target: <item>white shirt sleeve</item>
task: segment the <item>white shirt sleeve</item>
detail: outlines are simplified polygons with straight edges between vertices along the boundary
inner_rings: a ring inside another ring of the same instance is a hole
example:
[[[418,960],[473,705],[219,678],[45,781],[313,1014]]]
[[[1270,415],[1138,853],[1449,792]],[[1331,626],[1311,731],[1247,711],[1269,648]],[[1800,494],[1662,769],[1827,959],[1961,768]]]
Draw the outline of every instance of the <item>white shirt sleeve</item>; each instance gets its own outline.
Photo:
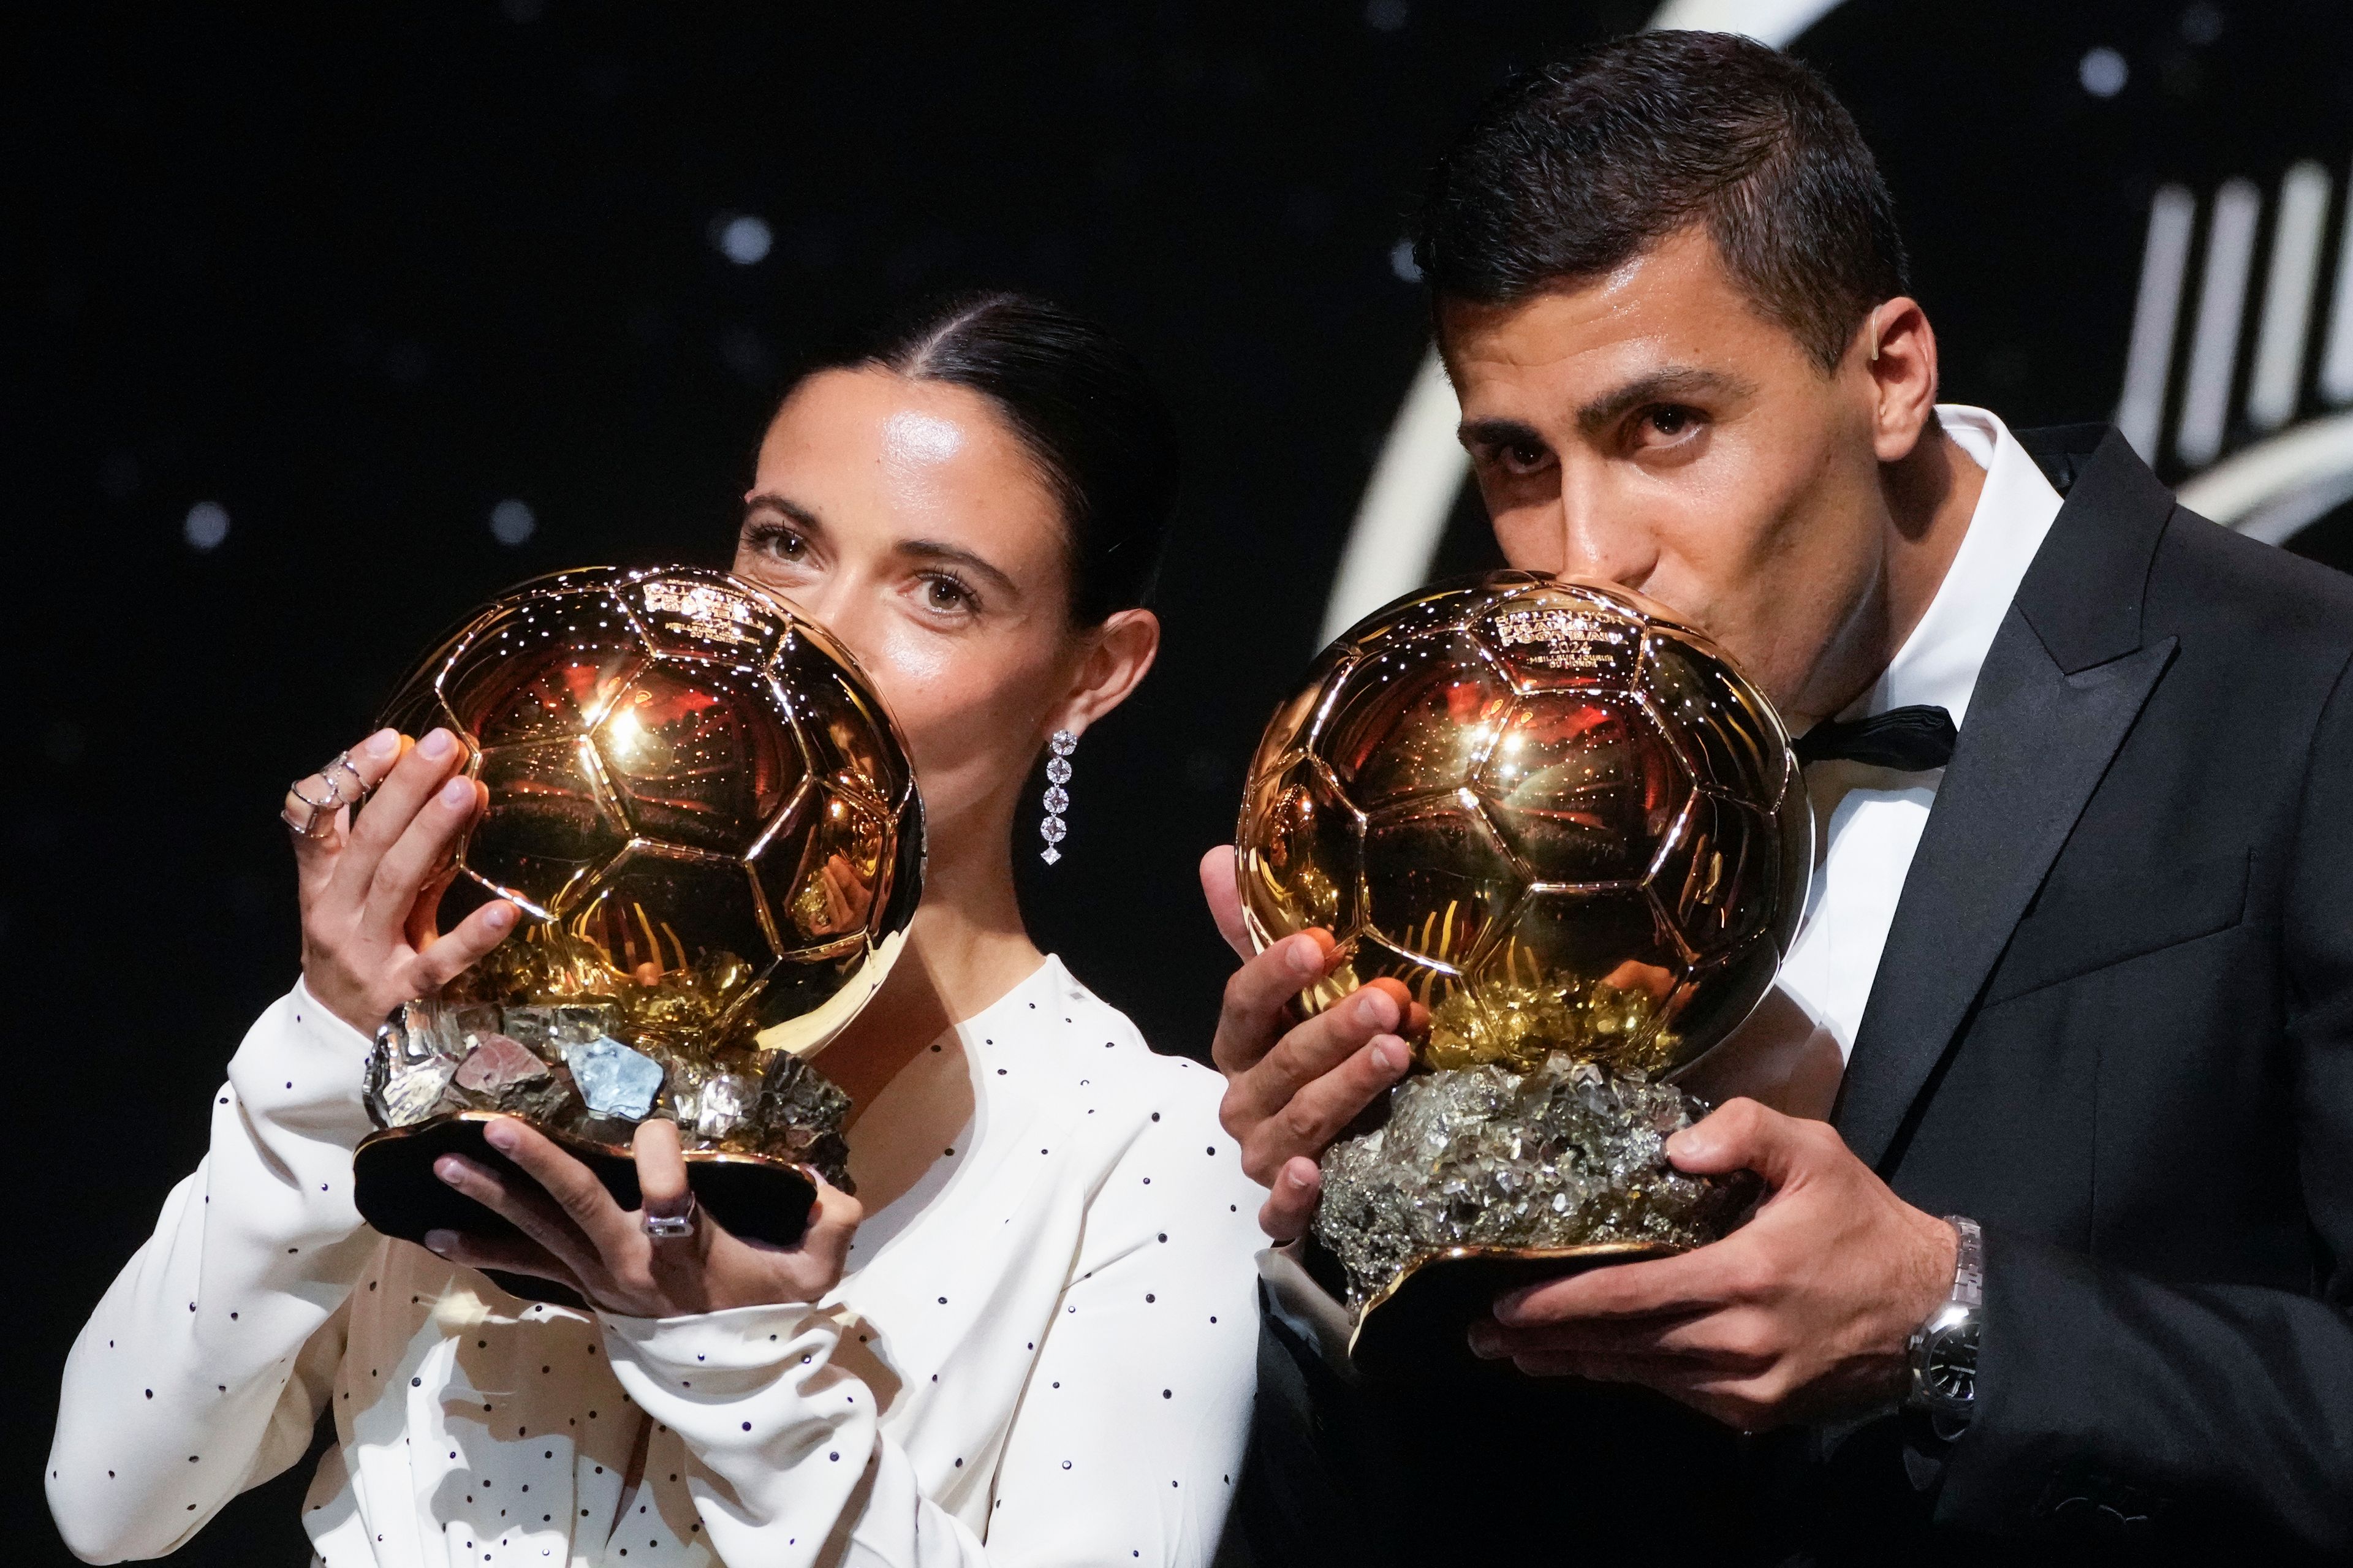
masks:
[[[186,1542],[232,1497],[290,1466],[304,1453],[343,1353],[346,1301],[378,1243],[352,1204],[352,1147],[370,1130],[359,1095],[367,1041],[313,1001],[300,984],[252,1026],[215,1098],[208,1155],[169,1195],[155,1230],[116,1279],[77,1340],[67,1363],[46,1483],[50,1509],[69,1548],[90,1562],[163,1555]]]
[[[605,1319],[611,1364],[633,1400],[680,1436],[698,1469],[696,1501],[715,1551],[728,1563],[860,1564],[863,1568],[1096,1568],[1113,1561],[1158,1568],[1201,1568],[1214,1554],[1247,1435],[1256,1348],[1255,1215],[1231,1145],[1211,1142],[1186,1120],[1145,1123],[1090,1203],[1083,1238],[998,1461],[985,1542],[924,1495],[907,1454],[879,1432],[875,1396],[860,1378],[830,1363],[840,1331],[830,1316],[804,1305],[761,1308],[659,1321]]]

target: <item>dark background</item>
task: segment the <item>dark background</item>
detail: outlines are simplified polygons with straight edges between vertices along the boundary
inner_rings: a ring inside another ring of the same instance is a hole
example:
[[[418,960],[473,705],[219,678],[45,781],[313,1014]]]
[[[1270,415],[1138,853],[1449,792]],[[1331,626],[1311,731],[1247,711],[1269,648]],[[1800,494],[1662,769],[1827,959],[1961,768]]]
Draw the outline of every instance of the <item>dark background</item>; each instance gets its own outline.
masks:
[[[1645,21],[1647,5],[1387,0],[1324,5],[777,6],[469,0],[427,8],[58,7],[14,18],[5,80],[7,419],[13,710],[0,776],[0,948],[12,961],[5,1058],[19,1151],[17,1438],[10,1468],[9,1560],[62,1559],[37,1493],[60,1362],[79,1321],[205,1146],[204,1104],[247,1022],[293,978],[296,936],[279,790],[353,738],[427,635],[509,581],[586,562],[726,561],[753,444],[796,359],[845,321],[929,288],[1001,282],[1049,292],[1104,320],[1142,350],[1177,409],[1191,457],[1187,502],[1163,582],[1166,652],[1143,693],[1079,752],[1065,862],[1050,872],[1021,856],[1035,932],[1166,1049],[1202,1052],[1228,960],[1200,908],[1192,863],[1230,830],[1240,763],[1266,711],[1303,664],[1361,485],[1424,343],[1418,292],[1393,256],[1427,162],[1505,68]],[[2105,416],[2116,403],[2150,190],[2245,174],[2268,192],[2289,162],[2316,156],[2342,182],[2353,119],[2353,28],[2341,4],[1991,3],[1967,9],[1855,0],[1801,42],[1856,110],[1898,191],[1954,400],[1988,403],[2018,425]],[[304,1468],[235,1504],[181,1560],[298,1563]],[[2084,89],[2078,62],[2095,45],[2120,51],[2131,75],[2111,99]],[[771,248],[740,265],[717,242],[733,216],[767,224]],[[1475,565],[1490,550],[1466,504],[1442,561]],[[519,545],[492,537],[491,509],[514,500],[536,521]],[[200,501],[227,511],[227,535],[199,550],[187,521]],[[2341,555],[2341,516],[2300,544]]]

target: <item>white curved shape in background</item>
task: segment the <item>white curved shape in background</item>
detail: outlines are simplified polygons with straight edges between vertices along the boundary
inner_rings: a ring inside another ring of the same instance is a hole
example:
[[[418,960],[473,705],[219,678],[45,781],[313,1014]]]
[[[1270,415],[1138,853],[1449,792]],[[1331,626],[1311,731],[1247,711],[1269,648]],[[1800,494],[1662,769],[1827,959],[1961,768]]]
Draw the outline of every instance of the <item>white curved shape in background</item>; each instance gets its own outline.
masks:
[[[1743,34],[1777,47],[1785,47],[1837,5],[1841,0],[1665,0],[1648,25],[1649,28],[1720,31]]]
[[[1460,407],[1438,353],[1426,353],[1389,432],[1364,493],[1328,598],[1318,641],[1327,643],[1364,616],[1425,583],[1468,470],[1468,458],[1456,437]]]
[[[1438,354],[1432,348],[1419,367],[1366,485],[1341,556],[1322,622],[1320,640],[1327,642],[1367,614],[1426,582],[1469,466],[1455,435],[1460,411]],[[1665,0],[1649,25],[1651,28],[1724,31],[1743,34],[1777,47],[1787,45],[1841,2],[1837,0]]]
[[[2176,491],[2181,505],[2266,543],[2279,544],[2353,496],[2353,410],[2310,420],[2240,452],[2183,483]]]

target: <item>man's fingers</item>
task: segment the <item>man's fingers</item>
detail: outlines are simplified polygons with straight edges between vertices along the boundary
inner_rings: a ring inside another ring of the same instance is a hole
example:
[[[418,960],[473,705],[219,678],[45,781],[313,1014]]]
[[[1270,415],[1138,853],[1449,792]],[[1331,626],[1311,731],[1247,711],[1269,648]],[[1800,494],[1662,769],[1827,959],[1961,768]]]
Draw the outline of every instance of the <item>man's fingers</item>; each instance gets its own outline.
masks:
[[[361,916],[364,928],[381,936],[387,943],[404,940],[409,932],[410,917],[426,888],[442,874],[454,854],[457,840],[471,824],[482,803],[484,786],[462,774],[449,777],[420,807],[396,840],[382,854],[364,895]]]
[[[1677,1168],[1690,1174],[1718,1175],[1743,1169],[1755,1171],[1776,1193],[1829,1164],[1853,1158],[1835,1131],[1824,1122],[1791,1117],[1744,1097],[1726,1101],[1695,1125],[1679,1131],[1667,1141],[1665,1152]]]
[[[515,905],[504,900],[495,900],[471,912],[453,931],[432,939],[409,963],[409,995],[426,995],[451,981],[491,950],[513,930],[520,913]]]
[[[1320,1192],[1321,1170],[1314,1161],[1302,1156],[1287,1161],[1270,1185],[1268,1198],[1258,1217],[1263,1233],[1278,1244],[1292,1241],[1305,1234],[1313,1217]]]
[[[1495,1320],[1510,1328],[1609,1320],[1641,1320],[1712,1311],[1746,1293],[1758,1269],[1753,1247],[1736,1232],[1734,1237],[1685,1253],[1662,1258],[1606,1266],[1504,1294],[1494,1304]]]
[[[1228,979],[1212,1049],[1214,1064],[1229,1078],[1250,1068],[1271,1048],[1293,1017],[1289,1008],[1293,998],[1323,976],[1333,947],[1330,936],[1317,928],[1283,939],[1246,962]]]
[[[492,1119],[485,1127],[485,1141],[510,1159],[530,1177],[609,1266],[619,1267],[643,1235],[587,1166],[567,1153],[535,1128],[512,1116]]]
[[[1240,1070],[1229,1069],[1229,1086],[1222,1112],[1238,1138],[1259,1121],[1280,1114],[1304,1088],[1334,1071],[1378,1036],[1396,1033],[1407,1012],[1398,1003],[1396,982],[1376,981],[1289,1030],[1254,1063]]]
[[[552,1256],[575,1277],[587,1277],[599,1271],[596,1249],[543,1193],[532,1192],[474,1161],[447,1154],[435,1162],[435,1174],[448,1185],[513,1225],[531,1242]]]
[[[356,905],[375,881],[378,863],[411,824],[423,805],[463,762],[463,747],[448,729],[435,729],[412,746],[403,750],[365,806],[355,815],[330,884],[334,893]]]
[[[422,1243],[438,1256],[463,1267],[494,1270],[549,1279],[581,1291],[580,1281],[554,1254],[526,1238],[478,1237],[446,1229],[427,1232]]]
[[[1247,961],[1252,956],[1253,944],[1244,921],[1239,887],[1237,853],[1230,845],[1221,845],[1206,853],[1199,865],[1200,881],[1212,918],[1219,931],[1239,956]]]
[[[1383,1033],[1372,1038],[1333,1068],[1301,1086],[1277,1111],[1261,1119],[1242,1141],[1246,1173],[1264,1181],[1276,1169],[1294,1157],[1315,1158],[1351,1122],[1407,1073],[1412,1056],[1401,1038]]]

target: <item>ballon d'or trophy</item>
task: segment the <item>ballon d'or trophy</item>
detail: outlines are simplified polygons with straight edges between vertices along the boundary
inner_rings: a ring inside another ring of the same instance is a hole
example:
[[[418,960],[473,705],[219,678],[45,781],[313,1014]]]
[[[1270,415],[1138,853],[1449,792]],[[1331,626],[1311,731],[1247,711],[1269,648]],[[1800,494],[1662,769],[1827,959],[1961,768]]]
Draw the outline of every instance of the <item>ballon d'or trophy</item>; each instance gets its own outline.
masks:
[[[383,721],[412,737],[441,725],[459,737],[489,803],[459,849],[438,916],[444,930],[489,899],[512,900],[524,916],[508,940],[438,994],[405,1004],[381,1027],[365,1073],[365,1105],[377,1128],[355,1152],[356,1206],[381,1234],[414,1239],[437,1227],[497,1234],[506,1224],[435,1178],[433,1161],[449,1152],[511,1171],[481,1136],[492,1115],[522,1117],[591,1167],[627,1208],[638,1203],[630,1140],[645,1118],[676,1122],[698,1202],[735,1234],[788,1246],[804,1229],[819,1175],[846,1190],[845,1095],[808,1064],[881,984],[904,943],[923,877],[923,811],[901,737],[850,655],[827,633],[754,586],[713,570],[589,568],[527,582],[476,613],[426,658],[388,705]]]
[[[1427,1023],[1408,1076],[1328,1149],[1305,1267],[1349,1313],[1348,1358],[1368,1374],[1461,1365],[1465,1327],[1504,1289],[1583,1268],[1684,1250],[1717,1238],[1743,1218],[1758,1192],[1754,1176],[1710,1180],[1675,1172],[1662,1143],[1707,1109],[1673,1079],[1743,1021],[1768,989],[1800,921],[1812,859],[1812,817],[1783,723],[1766,700],[1703,635],[1623,589],[1504,571],[1423,591],[1378,611],[1341,636],[1271,720],[1252,763],[1237,837],[1245,921],[1260,948],[1314,926],[1337,940],[1333,970],[1299,1002],[1312,1015],[1376,979],[1399,984]]]

